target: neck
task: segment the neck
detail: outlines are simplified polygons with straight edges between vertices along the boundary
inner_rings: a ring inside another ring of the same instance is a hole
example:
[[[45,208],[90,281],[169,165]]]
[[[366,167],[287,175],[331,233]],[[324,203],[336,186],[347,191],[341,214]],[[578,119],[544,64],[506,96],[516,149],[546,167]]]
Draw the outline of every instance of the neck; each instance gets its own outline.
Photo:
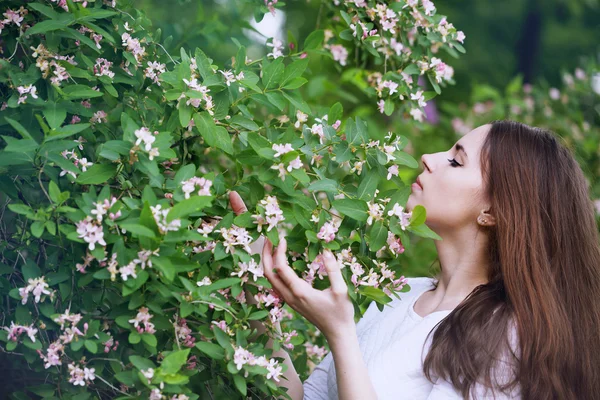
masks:
[[[440,234],[443,240],[435,242],[441,266],[441,270],[437,277],[439,281],[434,297],[440,301],[460,303],[474,288],[489,281],[488,274],[489,267],[488,254],[488,236],[480,232],[476,234],[472,229],[466,229],[462,231],[455,231],[450,234]]]

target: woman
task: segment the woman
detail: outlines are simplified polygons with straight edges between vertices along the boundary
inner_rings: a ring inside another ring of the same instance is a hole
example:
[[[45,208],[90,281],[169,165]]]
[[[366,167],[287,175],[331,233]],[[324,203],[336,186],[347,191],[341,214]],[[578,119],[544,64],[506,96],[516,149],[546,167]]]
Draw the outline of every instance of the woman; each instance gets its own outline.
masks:
[[[422,156],[424,171],[417,179],[407,203],[409,211],[419,203],[427,208],[427,225],[444,239],[435,242],[442,271],[434,278],[409,278],[411,292],[399,293],[402,301],[395,300],[380,312],[373,302],[357,325],[353,324],[353,311],[338,264],[332,256],[326,264],[332,287],[324,291],[317,291],[297,276],[287,264],[285,238],[273,253],[272,244],[267,240],[262,253],[265,275],[288,304],[316,325],[327,338],[331,351],[302,385],[288,357],[287,381],[282,381],[293,399],[457,399],[461,398],[600,399],[600,248],[593,208],[582,171],[568,150],[549,132],[512,121],[496,121],[477,128],[465,135],[450,150]]]

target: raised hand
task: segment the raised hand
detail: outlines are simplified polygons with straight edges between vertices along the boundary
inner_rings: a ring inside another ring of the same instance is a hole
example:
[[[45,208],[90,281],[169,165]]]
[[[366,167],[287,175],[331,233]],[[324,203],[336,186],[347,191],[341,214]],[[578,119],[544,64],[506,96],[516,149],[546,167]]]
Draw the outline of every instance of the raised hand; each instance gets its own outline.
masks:
[[[283,235],[273,253],[273,246],[270,240],[266,239],[262,254],[262,259],[265,275],[274,288],[283,298],[286,303],[312,323],[325,335],[328,340],[342,334],[355,327],[354,318],[354,308],[348,295],[348,289],[341,273],[339,264],[332,253],[327,249],[323,254],[323,260],[332,286],[324,290],[314,289],[309,283],[297,276],[288,263],[286,254],[287,244]]]

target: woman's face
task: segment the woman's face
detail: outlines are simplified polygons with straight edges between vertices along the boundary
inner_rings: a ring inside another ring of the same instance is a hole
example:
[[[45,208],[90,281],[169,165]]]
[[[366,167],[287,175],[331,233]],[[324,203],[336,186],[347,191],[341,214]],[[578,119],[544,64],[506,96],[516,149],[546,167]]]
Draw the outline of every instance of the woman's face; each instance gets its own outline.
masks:
[[[426,224],[430,227],[445,231],[449,228],[460,228],[473,224],[477,224],[477,217],[482,210],[488,210],[488,206],[483,200],[483,182],[480,164],[480,150],[491,125],[487,124],[474,129],[459,139],[453,147],[446,151],[430,154],[424,154],[421,158],[424,169],[418,178],[423,188],[415,184],[411,186],[412,191],[407,202],[407,208],[410,212],[415,206],[420,204],[426,208],[427,214]]]

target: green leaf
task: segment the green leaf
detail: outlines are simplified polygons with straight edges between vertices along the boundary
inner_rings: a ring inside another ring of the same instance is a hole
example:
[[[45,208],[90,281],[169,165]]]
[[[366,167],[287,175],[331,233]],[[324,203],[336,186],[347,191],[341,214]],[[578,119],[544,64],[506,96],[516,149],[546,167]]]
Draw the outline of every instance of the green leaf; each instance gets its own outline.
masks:
[[[216,126],[211,116],[206,112],[202,112],[194,115],[195,128],[201,135],[209,146],[218,148],[229,154],[233,154],[233,147],[230,136],[225,128]]]
[[[255,312],[254,312],[247,318],[250,320],[260,320],[264,318],[269,315],[269,311],[265,310],[260,310]]]
[[[26,36],[44,33],[57,30],[62,29],[70,25],[73,21],[72,19],[68,19],[58,20],[53,19],[49,20],[42,21],[37,23],[26,31],[24,35]]]
[[[215,75],[211,67],[211,63],[208,58],[205,54],[201,49],[197,48],[195,52],[195,57],[199,72],[203,79],[204,80],[208,79],[210,76]]]
[[[211,205],[213,198],[212,196],[191,196],[189,199],[181,201],[172,208],[167,216],[167,223],[175,219],[183,217],[199,211]]]
[[[82,124],[72,124],[57,128],[52,130],[48,136],[47,135],[43,142],[49,142],[54,140],[61,139],[71,136],[80,132],[90,127],[90,123],[86,123]]]
[[[223,360],[225,357],[225,353],[222,347],[213,343],[209,342],[200,341],[195,344],[196,348],[197,348],[211,358],[217,360]]]
[[[335,193],[337,194],[339,188],[338,187],[338,183],[332,179],[326,178],[312,183],[308,188],[309,191],[323,191],[328,192]]]
[[[286,86],[290,82],[295,79],[301,77],[307,67],[309,62],[309,58],[299,59],[294,61],[289,65],[285,69],[285,70],[281,85]]]
[[[337,120],[341,120],[343,116],[343,108],[341,104],[342,103],[336,102],[330,109],[327,115],[328,115],[328,121],[330,124],[334,124]]]
[[[91,340],[85,340],[85,342],[84,344],[87,350],[94,354],[96,354],[98,351],[98,347],[97,343]]]
[[[397,151],[393,153],[396,158],[395,163],[401,165],[405,165],[411,168],[418,168],[418,162],[410,155],[409,154],[402,151]]]
[[[295,107],[305,113],[309,115],[313,113],[308,105],[301,97],[298,92],[282,92],[283,96]]]
[[[155,347],[157,346],[157,339],[155,335],[146,333],[141,335],[142,341],[148,345],[148,346]]]
[[[50,181],[49,184],[49,193],[51,200],[55,203],[60,203],[60,190],[54,181]]]
[[[357,192],[357,197],[362,200],[368,201],[372,199],[374,195],[378,185],[381,178],[380,173],[375,169],[367,171],[360,183]]]
[[[32,209],[28,206],[24,204],[8,204],[8,208],[15,213],[28,216],[31,218],[34,216]]]
[[[245,397],[247,394],[247,383],[245,378],[243,378],[240,374],[237,374],[233,375],[234,384],[240,393]]]
[[[369,246],[371,251],[375,252],[381,249],[387,240],[388,234],[388,228],[384,225],[383,221],[375,221],[369,231],[368,236],[368,240]]]
[[[368,207],[366,202],[362,200],[354,199],[340,199],[332,202],[332,206],[338,211],[343,214],[358,221],[366,221],[368,217]]]
[[[394,110],[395,105],[393,101],[389,98],[385,100],[384,105],[384,111],[385,115],[390,116],[391,116]]]
[[[312,50],[317,48],[321,46],[323,42],[324,38],[324,31],[322,30],[315,30],[305,39],[303,48],[305,51],[308,50]]]
[[[190,349],[186,349],[172,352],[164,358],[161,364],[161,369],[163,373],[168,374],[173,374],[178,373],[182,366],[186,364],[188,356]]]
[[[53,129],[59,128],[65,120],[67,113],[66,109],[61,105],[55,102],[51,102],[45,107],[43,111],[44,116],[50,127]]]
[[[414,227],[408,226],[408,230],[414,233],[419,236],[436,240],[442,240],[442,238],[436,233],[429,228],[426,224],[422,224]]]
[[[140,342],[141,340],[141,335],[136,331],[131,331],[128,337],[129,344],[136,344]]]
[[[274,105],[276,107],[282,112],[285,107],[286,103],[286,99],[285,98],[282,94],[275,92],[266,92],[265,95],[270,103]]]
[[[140,370],[146,370],[150,368],[155,369],[156,369],[156,365],[150,360],[141,356],[131,355],[130,357],[129,355],[129,360],[134,366]]]
[[[367,297],[377,301],[378,303],[382,303],[386,304],[393,300],[387,295],[381,289],[370,286],[359,286],[359,292]]]
[[[30,139],[35,141],[31,135],[23,125],[22,125],[18,122],[10,118],[6,117],[5,116],[5,120],[25,139]]]
[[[274,60],[270,63],[266,64],[266,56],[263,62],[263,72],[262,81],[265,88],[266,89],[277,86],[283,77],[285,68],[283,64],[283,57],[278,58]]]
[[[81,85],[75,84],[77,85],[71,85],[64,88],[63,92],[66,98],[71,99],[85,99],[99,97],[103,96],[102,92],[97,91],[86,85],[80,84]]]
[[[44,221],[36,221],[32,223],[31,227],[31,231],[32,235],[38,238],[43,234],[45,225]]]
[[[120,223],[119,226],[127,231],[137,235],[152,238],[156,238],[156,236],[154,232],[150,229],[142,225],[134,223],[130,223],[124,222],[126,223]]]
[[[301,77],[296,77],[284,85],[283,88],[289,90],[296,89],[302,86],[308,82],[309,81],[305,78]]]
[[[414,227],[417,226],[422,225],[426,220],[426,209],[421,205],[416,205],[412,211],[412,214],[410,220],[410,225]]]
[[[116,171],[116,165],[102,164],[95,164],[90,167],[78,177],[77,176],[76,182],[80,184],[88,185],[93,184],[99,184],[107,182],[111,178],[115,175]]]
[[[230,119],[230,123],[233,125],[237,125],[251,131],[256,131],[260,129],[260,127],[252,120],[247,118],[240,115],[235,115]]]

